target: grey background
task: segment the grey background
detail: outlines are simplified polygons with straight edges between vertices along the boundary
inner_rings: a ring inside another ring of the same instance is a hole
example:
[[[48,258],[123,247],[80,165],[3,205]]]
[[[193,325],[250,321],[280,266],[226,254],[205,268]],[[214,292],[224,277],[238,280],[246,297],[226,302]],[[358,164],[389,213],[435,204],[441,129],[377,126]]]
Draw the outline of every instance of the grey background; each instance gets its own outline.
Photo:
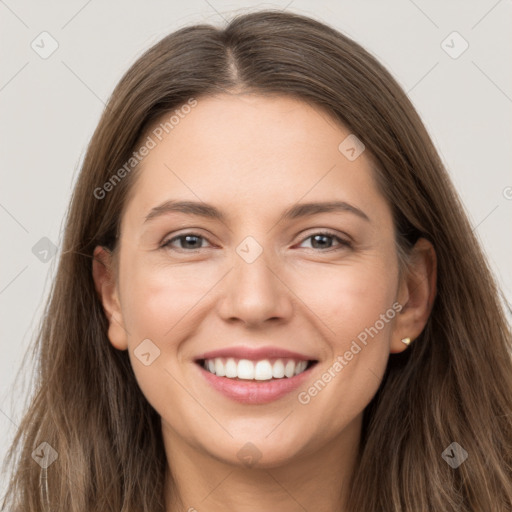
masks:
[[[472,223],[508,301],[512,299],[511,253],[512,181],[510,170],[512,159],[512,30],[512,0],[449,1],[403,0],[385,1],[282,1],[271,3],[214,0],[129,2],[96,0],[48,2],[0,0],[1,67],[0,82],[0,124],[1,164],[0,215],[2,246],[0,285],[1,330],[0,385],[0,461],[11,441],[28,390],[21,386],[31,375],[28,370],[16,384],[14,379],[40,319],[45,296],[55,272],[57,257],[41,251],[49,248],[46,238],[59,247],[63,218],[80,163],[107,98],[120,77],[142,52],[171,31],[191,23],[204,22],[220,25],[234,14],[272,7],[308,15],[335,26],[369,50],[391,71],[406,91],[422,117],[461,196]],[[31,47],[31,42],[48,50],[51,42],[38,36],[45,30],[58,42],[58,49],[45,60]],[[461,41],[448,36],[456,30],[470,45],[457,59],[445,52],[461,50]],[[5,485],[5,478],[0,478],[0,493]]]

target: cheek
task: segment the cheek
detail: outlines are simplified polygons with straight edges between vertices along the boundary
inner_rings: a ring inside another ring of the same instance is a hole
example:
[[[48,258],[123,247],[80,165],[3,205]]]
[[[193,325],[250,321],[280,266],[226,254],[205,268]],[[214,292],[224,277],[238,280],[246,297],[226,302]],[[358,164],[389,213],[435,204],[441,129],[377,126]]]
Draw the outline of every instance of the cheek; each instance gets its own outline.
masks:
[[[185,339],[191,328],[190,320],[194,317],[194,309],[213,284],[211,272],[206,275],[198,275],[197,268],[192,277],[192,266],[177,266],[173,268],[150,264],[135,257],[125,262],[124,273],[121,266],[121,293],[122,313],[129,340],[129,354],[132,366],[141,391],[149,402],[161,415],[174,408],[189,409],[198,413],[197,405],[182,388],[179,383],[183,381],[180,363],[180,341]],[[150,364],[138,357],[143,353],[150,352]],[[174,419],[175,427],[183,421]],[[140,350],[142,343],[146,343],[144,351]]]
[[[177,337],[186,324],[189,315],[215,282],[212,270],[199,266],[178,266],[166,268],[159,265],[150,265],[143,262],[135,262],[127,267],[131,270],[124,273],[121,284],[123,318],[133,344],[137,339],[152,338],[168,345],[170,340]]]
[[[298,401],[303,409],[302,413],[312,417],[322,417],[322,423],[316,426],[326,435],[344,427],[366,407],[378,389],[388,361],[390,339],[394,320],[397,314],[395,301],[397,288],[398,268],[393,262],[392,256],[389,260],[381,257],[366,260],[363,264],[349,265],[317,276],[316,285],[303,290],[308,297],[308,305],[314,310],[322,313],[322,317],[323,331],[330,344],[330,355],[319,368],[315,379],[298,392]]]
[[[338,302],[336,310],[331,310],[333,328],[335,332],[340,334],[338,349],[346,348],[346,341],[357,339],[364,342],[365,334],[370,328],[377,326],[378,333],[372,331],[374,337],[379,337],[383,342],[389,332],[393,312],[392,305],[395,299],[396,289],[395,276],[383,273],[381,268],[378,266],[373,269],[367,266],[362,273],[355,272],[346,278],[343,283],[338,283]],[[382,322],[382,315],[386,316],[386,321]]]
[[[302,300],[307,307],[319,317],[323,326],[322,331],[331,342],[333,350],[344,352],[348,343],[377,322],[381,334],[387,334],[390,328],[391,322],[386,322],[382,326],[380,320],[382,315],[389,311],[396,298],[398,275],[398,268],[392,252],[375,252],[362,258],[349,260],[339,265],[327,265],[312,267],[300,267],[287,275],[292,288]],[[388,315],[394,317],[392,309]]]

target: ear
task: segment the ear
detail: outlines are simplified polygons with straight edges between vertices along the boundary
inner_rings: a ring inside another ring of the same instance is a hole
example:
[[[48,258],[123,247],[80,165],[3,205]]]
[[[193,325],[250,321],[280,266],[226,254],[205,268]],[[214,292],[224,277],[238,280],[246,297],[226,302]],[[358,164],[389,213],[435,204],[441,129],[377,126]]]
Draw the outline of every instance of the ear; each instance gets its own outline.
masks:
[[[420,335],[426,324],[432,309],[436,293],[437,271],[437,259],[434,247],[427,239],[420,238],[412,249],[409,264],[399,285],[398,302],[402,305],[402,309],[398,314],[394,325],[390,349],[391,354],[401,352],[408,347],[401,340],[409,337],[412,343]]]
[[[97,246],[94,251],[93,255],[92,272],[95,285],[96,291],[102,303],[107,318],[109,322],[108,337],[112,345],[119,350],[126,350],[128,346],[127,333],[125,329],[118,293],[113,258],[111,251],[101,246]]]

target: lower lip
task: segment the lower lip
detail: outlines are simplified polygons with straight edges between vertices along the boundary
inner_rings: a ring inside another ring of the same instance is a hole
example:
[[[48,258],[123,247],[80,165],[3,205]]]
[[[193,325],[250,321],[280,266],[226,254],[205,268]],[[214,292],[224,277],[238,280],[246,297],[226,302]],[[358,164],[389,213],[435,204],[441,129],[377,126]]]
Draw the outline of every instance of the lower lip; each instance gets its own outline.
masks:
[[[219,377],[206,370],[202,366],[197,365],[201,373],[209,384],[218,391],[227,397],[238,402],[245,404],[265,404],[276,400],[290,393],[296,389],[307,380],[314,365],[303,372],[299,374],[289,378],[274,379],[269,381],[241,380],[236,380],[224,377]]]

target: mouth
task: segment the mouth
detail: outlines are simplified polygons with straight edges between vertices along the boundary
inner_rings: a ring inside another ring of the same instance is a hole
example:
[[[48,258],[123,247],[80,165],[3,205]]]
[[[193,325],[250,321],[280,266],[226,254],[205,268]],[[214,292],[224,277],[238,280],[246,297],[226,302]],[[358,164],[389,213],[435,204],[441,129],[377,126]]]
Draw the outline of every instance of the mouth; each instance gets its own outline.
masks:
[[[211,374],[229,379],[241,381],[254,381],[267,382],[273,380],[286,379],[290,379],[305,372],[314,366],[319,361],[285,358],[269,358],[257,360],[244,359],[231,357],[227,358],[217,357],[216,358],[200,359],[195,361],[198,365]]]
[[[203,354],[193,361],[207,385],[226,397],[239,403],[256,405],[269,403],[287,395],[305,383],[311,377],[311,373],[319,361],[301,354],[275,348],[268,348],[250,349],[242,347],[233,347]]]

